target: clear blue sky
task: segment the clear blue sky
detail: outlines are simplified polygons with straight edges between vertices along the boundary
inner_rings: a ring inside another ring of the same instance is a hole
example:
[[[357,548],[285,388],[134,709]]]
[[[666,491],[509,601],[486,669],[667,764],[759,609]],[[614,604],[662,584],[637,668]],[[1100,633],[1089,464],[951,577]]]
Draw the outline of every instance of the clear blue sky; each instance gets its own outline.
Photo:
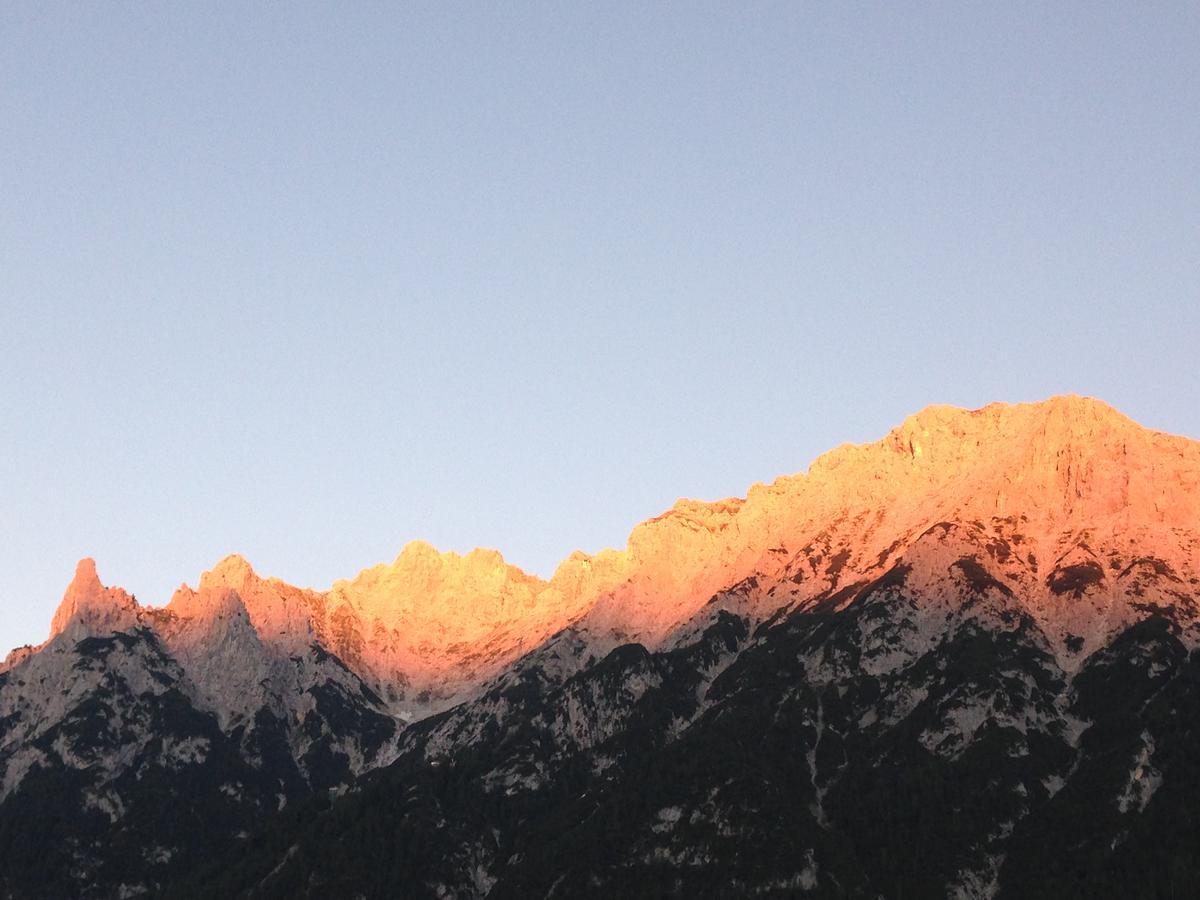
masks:
[[[1098,395],[1150,426],[1200,437],[1200,7],[1195,4],[595,4],[27,4],[0,5],[0,646],[41,640],[78,556],[95,555],[102,578],[156,604],[229,551],[243,552],[260,571],[317,588],[385,559],[418,536],[445,548],[498,547],[516,564],[546,575],[568,551],[623,544],[630,527],[684,495],[712,499],[797,470],[836,443],[876,439],[906,415],[934,401],[972,406],[1070,391]]]

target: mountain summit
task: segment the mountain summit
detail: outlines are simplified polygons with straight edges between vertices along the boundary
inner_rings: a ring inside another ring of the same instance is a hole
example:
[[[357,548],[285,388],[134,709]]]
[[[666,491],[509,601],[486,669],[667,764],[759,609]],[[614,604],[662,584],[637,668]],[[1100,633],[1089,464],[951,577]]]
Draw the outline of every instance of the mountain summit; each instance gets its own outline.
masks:
[[[840,585],[881,570],[939,522],[978,523],[992,520],[1021,546],[1026,571],[1011,570],[1012,579],[1038,575],[1039,567],[1059,563],[1086,534],[1123,544],[1151,540],[1173,570],[1200,571],[1194,543],[1180,536],[1200,523],[1200,443],[1144,429],[1100,400],[1062,395],[1034,404],[993,404],[974,411],[934,405],[910,417],[877,443],[842,446],[816,459],[807,472],[752,487],[747,498],[708,502],[679,500],[671,510],[634,528],[625,550],[570,555],[547,582],[523,572],[492,550],[444,554],[420,540],[407,545],[393,563],[377,565],[320,593],[259,577],[242,556],[229,555],[200,579],[200,594],[220,585],[238,593],[260,640],[303,648],[317,639],[410,716],[446,707],[569,624],[582,619],[584,628],[617,641],[635,638],[653,646],[699,610],[720,589],[752,575],[775,575],[813,565],[795,556],[805,546],[838,545]],[[102,629],[107,618],[127,624],[137,607],[121,589],[101,589],[93,561],[84,559],[51,626],[52,636],[77,617]],[[820,571],[790,593],[795,603],[819,595]],[[1041,612],[1052,616],[1054,605],[1043,595]],[[177,612],[185,601],[178,595],[166,609]],[[1129,553],[1115,546],[1109,564]]]
[[[121,588],[105,588],[101,583],[97,574],[95,560],[85,557],[78,563],[74,577],[51,621],[51,638],[73,627],[85,630],[92,629],[114,631],[130,626],[135,622],[137,606],[136,601]]]
[[[260,576],[243,557],[229,556],[161,608],[141,607],[121,589],[102,587],[91,560],[82,560],[42,646],[13,653],[0,671],[0,854],[11,862],[0,891],[25,896],[156,891],[203,896],[316,896],[330,891],[370,896],[823,895],[1085,896],[1153,870],[1159,896],[1193,882],[1200,827],[1160,831],[1200,795],[1200,734],[1183,715],[1200,703],[1200,443],[1145,429],[1098,400],[1069,396],[1031,404],[925,408],[874,443],[835,448],[798,473],[719,502],[683,501],[634,529],[624,549],[569,556],[548,581],[526,574],[490,549],[459,555],[412,542],[396,558],[318,592]],[[205,824],[212,840],[198,841],[187,828],[149,828],[174,808]],[[43,845],[56,846],[57,882],[36,881]],[[38,804],[54,796],[55,819]]]

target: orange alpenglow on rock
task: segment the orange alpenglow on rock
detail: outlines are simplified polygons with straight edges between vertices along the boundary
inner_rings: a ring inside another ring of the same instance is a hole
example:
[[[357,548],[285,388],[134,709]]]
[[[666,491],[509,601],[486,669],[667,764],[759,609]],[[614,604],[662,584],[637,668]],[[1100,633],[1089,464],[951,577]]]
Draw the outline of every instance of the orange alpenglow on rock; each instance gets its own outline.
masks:
[[[138,607],[135,600],[120,587],[106,588],[100,583],[93,558],[83,558],[77,565],[75,575],[51,621],[51,636],[70,631],[117,631],[135,625]]]
[[[241,640],[253,640],[278,659],[318,644],[391,699],[435,709],[460,697],[569,626],[590,641],[596,653],[631,640],[655,647],[668,640],[713,601],[749,612],[849,602],[855,591],[902,563],[938,603],[937,576],[968,577],[974,558],[1004,590],[1016,592],[1049,635],[1093,646],[1131,615],[1134,602],[1175,602],[1177,598],[1136,595],[1139,560],[1151,557],[1176,579],[1195,579],[1200,569],[1200,443],[1143,428],[1098,400],[1069,396],[1034,404],[993,404],[973,412],[940,405],[924,409],[875,443],[837,448],[814,461],[807,473],[752,486],[746,498],[707,503],[681,499],[671,510],[634,528],[625,550],[570,555],[547,582],[506,563],[496,550],[445,554],[422,542],[409,543],[391,564],[378,565],[321,593],[258,576],[243,558],[231,555],[202,577],[197,592],[184,586],[163,610],[141,610],[121,589],[101,587],[91,560],[83,560],[52,623],[52,637],[68,629],[119,630],[141,620],[163,633],[169,646],[190,647],[219,620],[245,612]]]

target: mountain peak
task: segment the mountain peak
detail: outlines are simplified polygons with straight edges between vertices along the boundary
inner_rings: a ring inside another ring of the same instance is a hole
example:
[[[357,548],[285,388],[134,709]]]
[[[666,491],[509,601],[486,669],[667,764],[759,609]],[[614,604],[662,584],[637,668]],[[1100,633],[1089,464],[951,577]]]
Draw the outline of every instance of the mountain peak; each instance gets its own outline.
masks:
[[[1200,443],[1147,429],[1098,399],[1064,394],[1037,403],[995,403],[973,410],[944,405],[930,406],[907,418],[877,443],[841,446],[816,459],[803,479],[784,478],[778,483],[782,494],[814,490],[820,484],[828,501],[871,499],[874,503],[952,502],[980,513],[997,510],[996,498],[1003,494],[1010,512],[1025,501],[1051,515],[1104,515],[1129,507],[1134,514],[1158,514],[1169,506],[1187,513],[1194,505],[1196,491],[1187,489],[1200,469]]]
[[[83,557],[77,564],[74,577],[67,589],[67,594],[80,597],[93,595],[101,592],[103,588],[98,576],[95,560],[90,557]]]
[[[872,443],[840,446],[815,460],[807,472],[752,486],[745,497],[705,502],[681,498],[669,510],[634,527],[624,549],[570,555],[547,581],[509,564],[497,550],[441,551],[423,540],[410,541],[396,557],[318,593],[259,576],[244,556],[229,554],[201,577],[198,592],[184,591],[170,605],[180,615],[223,614],[226,589],[237,593],[262,641],[293,651],[320,637],[347,660],[360,661],[378,678],[438,677],[453,669],[473,678],[575,621],[653,645],[717,593],[750,577],[771,577],[840,552],[851,554],[841,576],[809,571],[803,587],[787,588],[797,598],[845,586],[852,571],[865,580],[931,527],[944,522],[977,523],[1021,520],[1019,535],[1036,557],[1059,559],[1071,534],[1191,530],[1200,519],[1200,443],[1145,429],[1099,399],[1063,394],[1037,403],[994,403],[974,410],[940,405],[927,406]],[[100,584],[92,559],[82,560],[54,623],[55,634],[82,610],[134,607]],[[1178,571],[1192,567],[1182,555],[1160,551]]]
[[[995,402],[976,409],[969,409],[943,404],[930,405],[902,421],[884,440],[912,451],[918,457],[924,454],[915,451],[921,437],[939,436],[980,440],[991,438],[1000,433],[1012,438],[1034,433],[1042,433],[1061,442],[1070,442],[1088,438],[1099,431],[1146,430],[1105,402],[1090,397],[1068,394],[1033,403],[1011,403]],[[911,448],[906,445],[908,441],[914,442]]]
[[[200,589],[223,587],[238,589],[259,578],[250,564],[242,555],[234,553],[226,556],[210,570],[202,574],[200,582]]]
[[[453,550],[442,551],[426,541],[418,539],[407,543],[390,566],[391,570],[438,569],[448,576],[452,573],[497,574],[503,572],[506,577],[518,580],[539,580],[517,567],[508,563],[501,552],[495,549],[477,547],[461,554]]]
[[[131,623],[136,615],[137,602],[121,588],[105,588],[99,580],[94,559],[87,556],[78,562],[75,573],[52,620],[50,638],[60,634],[78,620],[90,629],[113,630]]]
[[[506,562],[499,550],[476,548],[463,555],[453,551],[441,551],[423,540],[415,540],[406,544],[392,563],[380,564],[362,571],[353,579],[336,582],[332,589],[338,593],[387,597],[387,603],[419,606],[451,602],[457,598],[467,601],[476,594],[500,594],[512,588],[539,590],[545,584],[542,580]]]

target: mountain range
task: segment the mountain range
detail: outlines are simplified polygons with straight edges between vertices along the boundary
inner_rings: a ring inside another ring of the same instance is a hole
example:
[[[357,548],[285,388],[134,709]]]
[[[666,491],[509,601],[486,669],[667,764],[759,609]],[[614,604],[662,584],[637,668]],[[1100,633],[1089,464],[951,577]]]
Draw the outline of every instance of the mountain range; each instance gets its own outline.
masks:
[[[589,896],[1192,897],[1200,868],[1200,442],[1147,430],[1098,400],[1069,396],[1031,404],[925,408],[873,444],[837,447],[799,474],[752,486],[743,500],[684,501],[632,530],[626,549],[568,556],[548,581],[525,573],[489,549],[458,555],[413,542],[397,558],[319,592],[258,575],[245,559],[231,555],[156,609],[101,581],[92,560],[81,561],[40,646],[15,649],[0,666],[0,895],[12,897],[582,897]]]

